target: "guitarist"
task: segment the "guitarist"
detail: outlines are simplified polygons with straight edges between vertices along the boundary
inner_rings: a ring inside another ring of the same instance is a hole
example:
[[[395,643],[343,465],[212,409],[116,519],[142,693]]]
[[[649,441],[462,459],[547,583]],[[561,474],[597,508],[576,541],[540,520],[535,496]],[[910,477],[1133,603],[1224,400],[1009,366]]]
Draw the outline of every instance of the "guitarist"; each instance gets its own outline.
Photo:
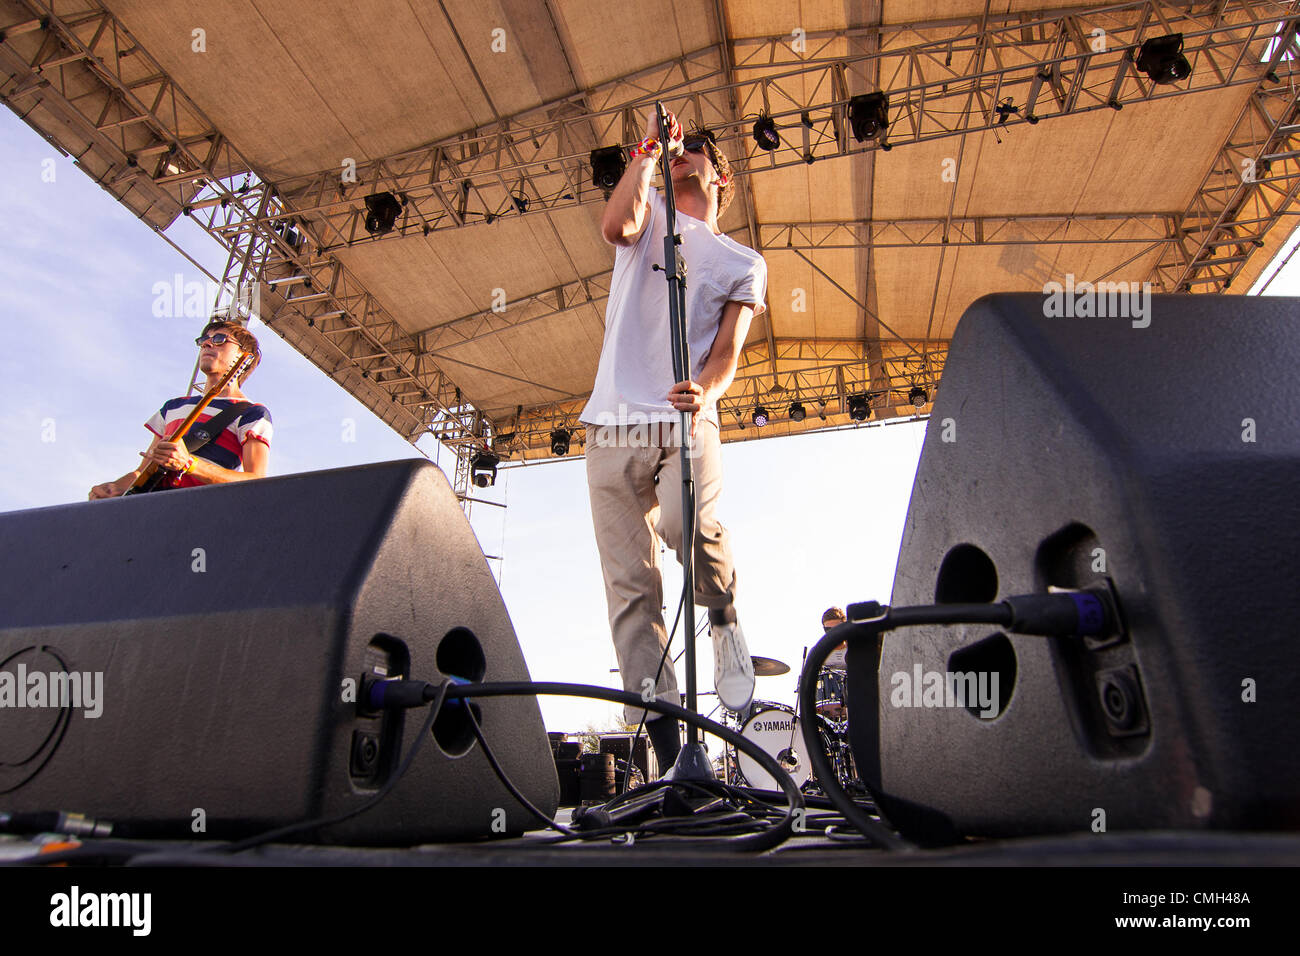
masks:
[[[152,463],[168,471],[180,473],[176,488],[261,478],[267,474],[272,426],[271,414],[265,406],[249,402],[240,387],[261,360],[257,339],[240,324],[221,320],[209,321],[196,341],[200,349],[199,369],[207,378],[207,392],[216,386],[244,351],[254,356],[247,369],[229,383],[206,408],[187,436],[191,447],[206,422],[212,420],[234,405],[248,404],[240,413],[227,417],[227,425],[191,455],[185,443],[167,440],[201,399],[196,395],[169,400],[145,425],[155,436],[137,469],[114,481],[95,486],[89,493],[90,500],[121,496],[134,482],[143,469]]]

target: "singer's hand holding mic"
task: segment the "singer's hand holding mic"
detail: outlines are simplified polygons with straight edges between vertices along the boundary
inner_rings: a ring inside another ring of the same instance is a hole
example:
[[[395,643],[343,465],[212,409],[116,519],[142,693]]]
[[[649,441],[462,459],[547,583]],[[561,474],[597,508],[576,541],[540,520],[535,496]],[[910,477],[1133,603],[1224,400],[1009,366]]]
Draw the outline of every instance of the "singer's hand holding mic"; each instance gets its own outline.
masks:
[[[640,144],[632,149],[631,154],[633,158],[639,155],[648,155],[654,158],[658,158],[658,147],[665,147],[670,157],[680,156],[684,151],[682,141],[683,137],[680,123],[673,113],[666,111],[665,116],[668,133],[666,141],[661,135],[656,111],[652,109],[647,115],[646,130],[646,139]]]

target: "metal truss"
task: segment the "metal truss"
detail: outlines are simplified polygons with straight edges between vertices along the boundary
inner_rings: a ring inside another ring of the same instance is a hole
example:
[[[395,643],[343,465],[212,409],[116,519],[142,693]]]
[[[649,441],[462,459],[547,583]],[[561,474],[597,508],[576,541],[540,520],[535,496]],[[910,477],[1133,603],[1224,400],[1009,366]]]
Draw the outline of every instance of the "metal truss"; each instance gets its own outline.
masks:
[[[1177,241],[1180,219],[1172,212],[1142,212],[988,217],[922,218],[902,220],[851,222],[759,222],[757,251],[836,249],[866,249],[960,245],[1012,246],[1171,243]],[[479,310],[438,324],[420,334],[420,353],[435,358],[460,345],[479,341],[528,324],[560,316],[587,305],[601,307],[608,297],[613,270],[607,270],[506,302],[497,310]],[[768,343],[770,351],[775,352],[773,340]]]
[[[425,355],[435,356],[452,347],[479,340],[541,320],[560,316],[586,305],[600,305],[609,297],[612,269],[503,303],[501,308],[475,312],[433,326],[420,334],[421,348]]]
[[[576,205],[602,195],[590,182],[589,151],[596,146],[635,141],[646,109],[659,97],[684,117],[718,131],[740,175],[1104,109],[1240,85],[1259,85],[1265,67],[1252,54],[1281,28],[1300,19],[1295,5],[1258,0],[1211,4],[1202,9],[1171,1],[1148,0],[1046,14],[1003,14],[870,29],[880,34],[880,50],[863,55],[830,55],[833,45],[865,31],[807,36],[814,48],[803,57],[791,53],[789,36],[724,41],[597,88],[413,150],[356,164],[356,182],[345,181],[342,166],[279,182],[285,204],[315,227],[323,250],[484,223]],[[1185,53],[1195,66],[1191,78],[1176,86],[1155,86],[1136,70],[1134,58],[1144,38],[1182,31]],[[845,117],[850,95],[878,88],[889,93],[891,126],[882,141],[857,143]],[[364,196],[385,190],[401,197],[402,214],[392,231],[371,235],[364,228]],[[748,139],[748,125],[760,110],[768,112],[785,132],[783,146],[770,153],[758,151]],[[813,90],[807,98],[794,95],[795,87]],[[860,78],[878,71],[879,84]]]
[[[428,432],[454,447],[491,440],[492,427],[436,364],[338,260],[313,251],[317,245],[288,208],[275,185],[262,181],[239,153],[110,12],[92,0],[72,0],[54,5],[28,0],[9,0],[0,6],[0,63],[8,76],[0,85],[2,100],[62,151],[75,154],[79,165],[169,242],[165,229],[182,213],[227,249],[227,262],[214,310],[239,313],[241,302],[260,301],[259,317],[412,443]],[[255,283],[257,297],[245,295]]]
[[[225,163],[229,177],[248,170],[231,152],[221,153],[221,137],[162,71],[142,62],[143,53],[118,22],[97,4],[61,4],[62,15],[54,16],[46,4],[7,1],[0,10],[0,58],[6,77],[0,88],[2,100],[64,153],[73,153],[86,173],[156,230],[167,227],[201,186],[186,162],[178,157],[179,150],[199,156],[210,169]],[[172,141],[159,136],[153,119],[160,114],[171,118]]]
[[[1264,81],[1248,100],[1191,203],[1181,215],[1177,242],[1166,246],[1150,277],[1162,291],[1227,291],[1254,251],[1264,247],[1267,234],[1294,205],[1300,185],[1300,149],[1296,149],[1300,123],[1300,87],[1293,73],[1283,80],[1283,64],[1293,69],[1300,63],[1300,39],[1293,23],[1275,37]]]
[[[748,204],[745,222],[755,248],[796,249],[976,243],[1053,242],[1116,242],[1128,231],[1166,247],[1156,277],[1166,289],[1209,281],[1223,289],[1294,199],[1299,176],[1290,143],[1296,129],[1294,35],[1297,5],[1253,0],[1198,5],[1158,0],[1040,13],[998,14],[807,36],[808,48],[795,55],[789,37],[728,39],[633,75],[398,155],[357,163],[354,183],[341,166],[275,183],[262,182],[246,160],[110,13],[93,0],[50,2],[0,0],[0,97],[162,235],[179,214],[188,215],[227,250],[224,296],[258,281],[263,320],[411,442],[428,433],[457,450],[457,493],[468,454],[491,445],[549,452],[549,428],[575,420],[581,396],[527,409],[480,409],[464,396],[440,364],[453,346],[605,298],[609,273],[590,276],[512,302],[505,314],[478,312],[414,335],[403,329],[332,253],[343,247],[545,212],[598,198],[587,163],[592,147],[637,140],[647,106],[662,98],[685,120],[718,130],[740,176],[974,132],[1232,86],[1254,85],[1255,93],[1196,200],[1180,214],[955,218],[877,223],[757,223]],[[785,342],[768,327],[766,340],[747,349],[723,415],[735,416],[757,397],[838,395],[873,389],[883,410],[898,410],[896,388],[936,385],[946,351],[929,342]],[[1177,86],[1153,86],[1135,69],[1134,55],[1144,38],[1181,31],[1193,76]],[[856,143],[845,120],[849,96],[877,89],[889,92],[891,126],[881,141]],[[363,226],[365,195],[391,190],[404,201],[393,231],[371,236]],[[747,140],[749,119],[762,108],[778,122],[785,141],[778,150],[762,154]],[[867,53],[845,54],[843,42],[858,36],[874,38]],[[1259,49],[1280,33],[1270,64],[1259,63]],[[1256,179],[1241,181],[1239,160],[1255,159]],[[811,349],[794,370],[783,349]]]
[[[589,151],[603,145],[640,140],[647,111],[657,98],[674,101],[683,117],[713,128],[726,122],[726,113],[713,101],[688,91],[701,84],[717,83],[723,75],[716,47],[708,47],[482,128],[401,153],[344,167],[345,156],[339,166],[306,176],[287,178],[278,184],[285,202],[317,229],[322,250],[476,224],[489,224],[507,215],[534,214],[601,198],[604,193],[590,183]],[[394,231],[371,236],[365,229],[365,195],[390,191],[403,200],[403,213]]]
[[[791,57],[789,37],[730,40],[721,4],[714,4],[723,42],[596,89],[428,146],[357,166],[356,183],[344,183],[338,169],[281,184],[290,206],[313,227],[325,249],[545,212],[597,198],[599,191],[589,185],[588,151],[598,145],[636,140],[642,115],[655,98],[664,98],[681,114],[722,134],[741,176],[778,168],[1094,110],[1241,84],[1262,85],[1265,68],[1249,54],[1275,34],[1294,27],[1296,8],[1267,3],[1219,4],[1198,13],[1176,3],[1144,2],[1037,15],[1003,15],[848,31],[877,37],[869,55],[843,55],[844,34],[810,35],[814,50]],[[757,223],[746,183],[740,196],[750,246],[758,250],[970,245],[1121,243],[1168,250],[1189,232],[1190,214],[1155,213],[966,218],[860,223]],[[608,293],[608,272],[527,297],[501,313],[475,313],[425,332],[424,348],[438,358],[450,347],[604,300]],[[1183,31],[1185,52],[1194,65],[1193,78],[1178,87],[1157,87],[1138,73],[1133,60],[1144,38]],[[850,138],[845,112],[850,94],[883,88],[891,94],[891,129],[885,141],[860,145]],[[771,153],[759,153],[746,141],[747,118],[760,110],[787,124],[797,118],[798,139]],[[370,235],[362,228],[365,195],[388,190],[402,198],[402,215],[391,232]],[[539,409],[533,429],[516,430],[522,448],[548,447],[554,419],[574,418],[580,402]],[[810,102],[788,94],[795,82],[813,90]],[[770,317],[765,324],[768,357],[777,351]]]
[[[760,403],[770,411],[773,421],[786,418],[789,405],[797,401],[806,405],[808,430],[838,427],[848,422],[848,399],[855,395],[868,395],[874,419],[917,415],[921,411],[912,404],[909,394],[914,385],[925,388],[932,403],[946,363],[948,343],[936,340],[883,341],[877,344],[854,338],[837,339],[775,339],[775,351],[763,340],[744,348],[731,389],[717,404],[725,441],[739,438],[752,427],[750,414]],[[583,428],[578,419],[588,396],[577,399],[513,409],[488,409],[501,424],[495,436],[495,448],[500,453],[527,459],[551,458],[551,431],[563,428],[571,433],[570,456],[582,453]],[[780,370],[774,383],[771,369],[776,362]]]
[[[1171,212],[1145,212],[1014,216],[952,217],[887,220],[800,222],[765,222],[758,224],[762,251],[832,249],[935,247],[951,245],[1064,245],[1175,242],[1178,218]]]

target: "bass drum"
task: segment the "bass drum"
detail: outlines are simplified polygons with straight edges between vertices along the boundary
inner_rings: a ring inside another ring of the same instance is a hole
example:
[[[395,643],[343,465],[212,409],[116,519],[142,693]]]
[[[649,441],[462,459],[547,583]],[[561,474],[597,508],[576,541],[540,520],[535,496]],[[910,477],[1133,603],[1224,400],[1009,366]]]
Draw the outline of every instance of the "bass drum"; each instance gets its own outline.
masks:
[[[805,751],[800,718],[796,717],[793,710],[782,705],[772,705],[751,715],[742,727],[741,735],[775,758],[788,772],[796,785],[801,788],[812,779],[812,764]],[[761,790],[780,790],[779,784],[759,765],[758,761],[737,749],[737,763],[742,785]],[[814,715],[824,744],[827,733],[825,719]]]

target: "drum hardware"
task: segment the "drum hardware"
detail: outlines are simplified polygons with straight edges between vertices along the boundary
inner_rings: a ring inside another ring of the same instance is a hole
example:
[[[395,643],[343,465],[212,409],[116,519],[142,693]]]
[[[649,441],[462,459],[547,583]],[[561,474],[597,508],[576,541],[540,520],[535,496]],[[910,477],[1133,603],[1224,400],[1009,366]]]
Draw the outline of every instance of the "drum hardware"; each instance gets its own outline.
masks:
[[[755,700],[744,713],[727,713],[727,721],[746,738],[754,742],[777,760],[802,789],[819,792],[809,756],[801,752],[804,746],[801,731],[802,718],[797,709],[778,702]],[[840,785],[849,791],[861,791],[862,787],[855,768],[850,743],[845,672],[842,665],[822,667],[817,682],[817,711],[811,718],[816,721],[819,738]],[[752,759],[727,752],[724,762],[728,783],[758,789],[775,789],[776,784]],[[772,676],[789,672],[788,666],[779,671],[760,671],[760,663],[768,659],[755,658],[755,675]],[[805,647],[800,672],[806,668],[807,647]]]
[[[808,755],[803,753],[802,718],[797,711],[797,695],[795,708],[779,702],[755,699],[744,712],[735,712],[722,708],[722,723],[756,744],[776,759],[800,787],[811,792],[820,792]],[[834,667],[829,663],[818,672],[816,712],[812,716],[817,725],[818,735],[839,783],[847,790],[861,792],[862,786],[854,766],[848,731],[847,685],[843,663]],[[768,790],[777,789],[777,783],[752,759],[725,746],[715,769],[719,778],[732,785]],[[775,659],[753,656],[755,676],[781,676],[791,671],[789,665]],[[806,664],[807,650],[805,646],[800,668],[800,678]]]

